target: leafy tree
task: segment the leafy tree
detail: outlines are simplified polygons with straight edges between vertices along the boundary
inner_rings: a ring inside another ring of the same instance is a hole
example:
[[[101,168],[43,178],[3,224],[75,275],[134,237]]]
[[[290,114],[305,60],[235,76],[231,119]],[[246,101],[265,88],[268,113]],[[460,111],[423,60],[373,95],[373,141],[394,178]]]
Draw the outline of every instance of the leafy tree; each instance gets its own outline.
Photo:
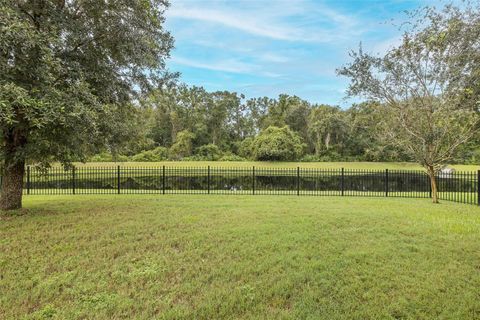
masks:
[[[441,11],[428,7],[415,13],[413,27],[404,33],[402,44],[388,51],[382,58],[365,53],[362,49],[352,53],[353,62],[339,70],[339,74],[349,77],[351,81],[349,88],[349,95],[361,95],[384,104],[384,131],[388,139],[424,166],[431,180],[433,202],[438,202],[436,178],[437,172],[452,158],[459,147],[471,138],[478,129],[480,118],[478,113],[480,105],[478,91],[480,84],[480,9],[468,5],[463,9],[450,6]]]
[[[201,87],[194,86],[190,88],[183,86],[179,91],[179,100],[180,108],[177,109],[178,121],[181,125],[182,130],[188,130],[196,134],[193,142],[193,146],[199,146],[210,142],[207,121],[207,105],[212,103],[213,97],[207,93],[205,89]]]
[[[155,90],[147,97],[141,101],[142,109],[146,121],[144,125],[146,130],[147,130],[146,135],[153,140],[155,144],[162,146],[171,146],[179,130],[177,111],[177,103],[175,95],[175,90]]]
[[[187,130],[183,130],[178,133],[176,142],[172,145],[169,151],[170,157],[172,159],[178,160],[179,159],[193,155],[192,154],[193,148],[193,144],[192,142],[195,138],[195,134]]]
[[[217,145],[213,144],[209,144],[198,147],[196,150],[195,155],[199,157],[200,159],[210,161],[214,161],[219,160],[222,156],[222,152]]]
[[[293,131],[297,132],[304,141],[309,142],[308,127],[308,119],[310,114],[312,110],[312,105],[306,101],[299,98],[295,96],[290,99],[288,107],[285,113],[285,122]]]
[[[253,149],[255,138],[253,137],[247,137],[239,143],[238,152],[239,155],[247,159],[253,159]]]
[[[226,153],[228,154],[224,154],[219,160],[220,161],[233,161],[237,162],[246,161],[246,159],[242,157],[232,153]]]
[[[346,144],[344,147],[349,155],[367,161],[411,161],[411,158],[406,155],[401,149],[389,143],[388,139],[385,135],[382,129],[382,123],[385,116],[383,112],[384,106],[378,103],[372,101],[368,101],[353,105],[349,109],[345,110],[345,121],[348,123],[346,135]]]
[[[154,162],[163,161],[168,159],[168,149],[164,147],[156,147],[155,149],[151,150],[143,151],[136,155],[132,156],[132,161],[143,162]]]
[[[112,1],[87,0],[83,1],[19,0],[17,1],[0,1],[0,109],[1,153],[4,162],[2,190],[0,205],[2,209],[21,208],[22,184],[26,159],[44,164],[55,160],[67,164],[74,159],[84,159],[89,154],[110,144],[120,143],[128,131],[128,114],[134,112],[130,103],[136,95],[157,86],[170,77],[164,68],[164,61],[173,45],[173,38],[163,29],[164,13],[168,3],[162,0]]]
[[[305,127],[306,118],[309,112],[309,106],[308,102],[302,100],[296,96],[290,96],[282,93],[277,99],[273,99],[263,100],[267,107],[268,112],[262,121],[262,129],[272,126],[283,127],[281,126],[289,125],[291,129],[301,132]]]
[[[238,95],[239,94],[235,93],[231,96],[231,101],[232,101],[227,120],[229,132],[231,137],[233,141],[239,141],[245,138],[254,134],[250,111],[245,103],[242,103],[242,100],[246,97],[242,94]]]
[[[348,128],[348,124],[342,112],[339,108],[326,105],[321,105],[315,107],[311,112],[308,119],[308,133],[310,134],[310,138],[313,142],[315,154],[318,156],[326,152],[331,151],[332,147],[337,146],[337,151],[344,148],[340,147],[344,144]]]
[[[268,115],[269,106],[276,101],[275,100],[267,97],[260,98],[252,98],[246,101],[246,109],[248,110],[250,117],[250,123],[253,134],[257,134],[263,129],[267,127],[266,123]]]
[[[205,113],[207,131],[210,137],[208,142],[214,145],[221,145],[225,142],[227,142],[223,139],[228,138],[227,129],[227,121],[230,111],[237,102],[236,94],[225,91],[226,92],[216,92],[212,94],[212,98],[206,106]]]
[[[253,142],[253,155],[256,160],[265,161],[288,161],[295,160],[302,156],[305,146],[298,134],[291,130],[288,126],[278,127],[270,126],[258,135]]]
[[[285,94],[281,94],[278,99],[273,99],[267,100],[267,112],[262,122],[262,128],[260,129],[265,129],[271,126],[282,127],[286,125],[285,118],[285,114],[287,110],[289,103],[290,96]]]
[[[480,163],[480,130],[471,139],[461,146],[454,160],[457,164],[458,163],[476,164]]]
[[[128,126],[128,130],[122,133],[125,136],[118,140],[124,143],[118,144],[107,143],[106,148],[112,155],[114,158],[120,155],[132,156],[144,150],[149,150],[154,148],[156,144],[149,134],[150,130],[151,111],[141,107],[134,107],[134,113],[124,120]],[[118,126],[120,126],[117,120],[111,123]]]
[[[194,148],[211,143],[228,150],[235,148],[235,143],[244,137],[254,134],[250,117],[250,112],[242,101],[244,96],[226,91],[208,92],[200,87],[180,85],[172,88],[157,90],[141,102],[147,111],[152,113],[149,128],[149,135],[158,145],[171,146],[176,139],[176,134],[182,130],[188,130],[196,134],[193,144]]]

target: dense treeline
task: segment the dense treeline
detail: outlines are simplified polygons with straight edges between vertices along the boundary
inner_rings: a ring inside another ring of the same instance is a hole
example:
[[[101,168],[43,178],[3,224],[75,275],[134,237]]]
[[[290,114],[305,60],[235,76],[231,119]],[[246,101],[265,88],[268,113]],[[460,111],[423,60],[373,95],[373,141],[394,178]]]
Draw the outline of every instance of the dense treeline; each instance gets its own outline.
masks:
[[[92,157],[92,161],[130,160],[136,161],[187,160],[218,160],[309,161],[408,161],[412,160],[398,149],[391,146],[382,132],[381,127],[384,123],[382,105],[372,102],[354,104],[345,110],[337,106],[310,103],[296,96],[282,95],[275,99],[265,97],[248,99],[241,94],[226,91],[208,92],[202,87],[179,85],[168,89],[158,90],[139,102],[138,113],[131,138],[126,147],[120,150],[110,150]],[[480,156],[476,149],[478,140],[469,143],[459,154],[457,162],[473,162]]]

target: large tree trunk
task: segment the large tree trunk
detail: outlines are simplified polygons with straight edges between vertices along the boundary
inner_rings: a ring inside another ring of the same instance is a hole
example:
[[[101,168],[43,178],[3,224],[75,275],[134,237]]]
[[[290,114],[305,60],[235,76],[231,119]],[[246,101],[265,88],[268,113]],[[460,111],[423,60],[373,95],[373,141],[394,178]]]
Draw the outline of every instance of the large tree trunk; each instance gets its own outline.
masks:
[[[25,160],[21,161],[16,161],[10,164],[5,161],[5,165],[1,188],[0,207],[1,210],[9,210],[18,209],[22,207],[22,202],[23,180],[25,169]]]
[[[438,196],[438,192],[437,183],[436,179],[435,172],[434,168],[432,166],[428,166],[427,168],[427,172],[430,179],[431,188],[431,192],[432,202],[435,203],[439,203]]]
[[[26,138],[17,130],[12,130],[5,135],[5,157],[1,189],[0,202],[0,210],[10,210],[22,208],[22,201],[23,181],[25,170],[25,158],[17,155],[21,149],[26,143]]]

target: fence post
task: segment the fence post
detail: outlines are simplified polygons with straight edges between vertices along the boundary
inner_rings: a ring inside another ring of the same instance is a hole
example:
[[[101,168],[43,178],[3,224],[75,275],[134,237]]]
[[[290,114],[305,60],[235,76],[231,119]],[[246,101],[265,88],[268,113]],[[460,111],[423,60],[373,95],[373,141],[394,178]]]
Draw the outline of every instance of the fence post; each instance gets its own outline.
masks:
[[[75,195],[76,193],[75,175],[76,171],[76,167],[74,165],[72,168],[72,194]]]
[[[253,166],[252,171],[252,194],[255,195],[255,166]]]
[[[344,173],[344,169],[342,166],[341,173],[341,196],[344,196],[345,187],[344,184],[344,177],[345,177]]]
[[[388,169],[386,169],[385,172],[385,196],[388,197],[389,189],[389,185],[388,187],[389,181]]]
[[[30,166],[27,166],[27,195],[31,194],[30,193]]]
[[[166,187],[165,183],[166,185],[165,169],[165,165],[163,165],[162,170],[162,194],[165,194]]]
[[[120,178],[121,173],[120,171],[120,167],[118,164],[117,169],[117,193],[119,194],[121,193]]]
[[[477,205],[479,205],[480,207],[480,170],[478,170],[477,173]]]
[[[208,170],[207,181],[208,194],[210,194],[210,166],[208,166]]]
[[[299,196],[300,192],[300,167],[297,166],[297,196]]]

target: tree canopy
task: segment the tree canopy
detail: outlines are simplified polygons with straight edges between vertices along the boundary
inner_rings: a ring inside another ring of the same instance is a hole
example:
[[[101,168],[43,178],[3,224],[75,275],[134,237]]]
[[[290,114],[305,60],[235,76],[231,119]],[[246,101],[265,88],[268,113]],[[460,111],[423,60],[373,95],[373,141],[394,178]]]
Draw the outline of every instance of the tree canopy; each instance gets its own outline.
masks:
[[[413,13],[413,26],[404,33],[402,43],[382,56],[369,55],[360,47],[359,52],[352,52],[353,62],[339,70],[339,74],[350,78],[349,94],[363,96],[382,103],[384,116],[383,125],[383,132],[391,143],[408,154],[426,168],[431,178],[434,202],[436,202],[436,186],[435,175],[447,162],[452,160],[458,148],[477,134],[480,121],[480,107],[478,91],[480,84],[480,10],[467,4],[465,8],[449,6],[440,11],[428,7]]]
[[[386,146],[381,135],[377,134],[380,120],[383,116],[380,104],[372,102],[356,104],[349,108],[311,103],[298,97],[283,94],[276,98],[254,98],[246,99],[243,95],[233,92],[209,92],[200,87],[180,85],[167,89],[157,90],[148,97],[142,100],[139,118],[143,122],[137,126],[138,133],[121,152],[127,157],[160,146],[170,148],[178,141],[178,133],[185,130],[196,135],[191,140],[192,145],[191,152],[180,157],[172,155],[171,160],[194,156],[190,159],[202,159],[207,160],[212,158],[199,151],[200,147],[212,144],[224,155],[235,154],[247,159],[254,159],[251,145],[258,134],[270,126],[281,127],[286,125],[301,138],[304,147],[305,160],[331,160],[405,161],[411,159],[397,148]],[[298,156],[293,160],[303,160],[302,156]]]
[[[2,142],[0,152],[4,165],[1,207],[6,208],[21,206],[21,180],[25,160],[46,163],[53,161],[60,161],[67,164],[74,159],[85,159],[87,155],[106,147],[112,149],[127,138],[134,123],[129,120],[135,111],[132,104],[141,94],[159,86],[173,77],[165,69],[165,61],[173,44],[173,38],[163,27],[165,10],[169,3],[162,0],[116,1],[112,2],[91,0],[82,1],[20,0],[18,1],[0,1],[0,90],[0,129]]]
[[[270,126],[261,132],[254,140],[252,144],[252,154],[256,160],[265,161],[291,161],[299,158],[303,153],[305,145],[298,134],[293,131],[287,126],[281,127]]]

